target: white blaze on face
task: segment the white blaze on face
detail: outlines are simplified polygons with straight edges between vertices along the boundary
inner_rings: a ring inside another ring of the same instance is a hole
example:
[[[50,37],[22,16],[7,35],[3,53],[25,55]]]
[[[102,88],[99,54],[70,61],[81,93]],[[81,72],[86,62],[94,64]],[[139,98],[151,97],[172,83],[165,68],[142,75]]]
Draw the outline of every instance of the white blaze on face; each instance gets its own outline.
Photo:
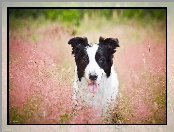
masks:
[[[100,68],[96,61],[95,57],[97,50],[99,46],[97,44],[93,44],[95,45],[92,45],[92,47],[88,47],[87,49],[87,53],[89,58],[89,63],[86,68],[85,71],[85,78],[87,79],[88,83],[89,91],[92,93],[96,93],[97,91],[98,86],[100,83],[101,78],[103,73],[104,73],[104,70]],[[97,80],[92,82],[91,81],[89,78],[89,74],[93,74],[97,75]]]

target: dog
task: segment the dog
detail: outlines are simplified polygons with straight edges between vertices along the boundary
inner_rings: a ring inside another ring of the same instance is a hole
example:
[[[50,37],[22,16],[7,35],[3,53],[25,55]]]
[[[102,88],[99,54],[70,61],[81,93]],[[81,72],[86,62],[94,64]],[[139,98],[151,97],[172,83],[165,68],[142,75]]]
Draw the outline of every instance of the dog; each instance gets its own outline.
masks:
[[[102,37],[99,38],[99,43],[92,43],[88,44],[88,41],[86,37],[72,37],[68,42],[68,44],[70,44],[72,48],[72,54],[74,55],[76,64],[75,73],[74,90],[73,97],[75,106],[79,106],[77,105],[82,104],[85,106],[90,106],[95,108],[99,108],[99,106],[102,110],[103,111],[107,112],[105,111],[107,110],[109,105],[107,104],[114,102],[116,99],[118,92],[118,86],[119,84],[117,75],[114,69],[113,62],[113,55],[116,51],[116,48],[119,47],[119,42],[117,38],[106,38],[106,39]]]

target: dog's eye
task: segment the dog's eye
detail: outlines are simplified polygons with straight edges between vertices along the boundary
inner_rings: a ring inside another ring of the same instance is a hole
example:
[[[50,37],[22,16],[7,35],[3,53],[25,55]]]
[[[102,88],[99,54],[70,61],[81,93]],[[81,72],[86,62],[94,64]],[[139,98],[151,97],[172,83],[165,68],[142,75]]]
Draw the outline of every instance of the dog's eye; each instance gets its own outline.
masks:
[[[100,62],[98,63],[103,63],[104,62],[104,58],[100,58],[98,61]]]
[[[83,62],[86,63],[88,62],[88,58],[83,58]]]

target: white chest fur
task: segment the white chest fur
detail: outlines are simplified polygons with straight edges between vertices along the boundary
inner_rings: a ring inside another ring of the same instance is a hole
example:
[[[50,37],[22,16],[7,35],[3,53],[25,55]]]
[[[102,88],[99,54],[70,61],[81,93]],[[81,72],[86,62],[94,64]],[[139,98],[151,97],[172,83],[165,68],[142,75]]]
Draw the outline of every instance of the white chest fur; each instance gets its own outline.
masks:
[[[81,81],[78,80],[77,76],[77,72],[75,69],[75,73],[74,90],[74,102],[77,106],[80,105],[91,106],[94,108],[102,108],[103,111],[106,111],[108,107],[108,104],[114,102],[117,96],[118,91],[118,87],[119,83],[118,80],[117,75],[114,70],[114,68],[112,65],[111,72],[111,73],[109,77],[107,78],[105,74],[102,77],[100,81],[100,84],[98,90],[95,94],[89,92],[88,88],[88,84],[85,77],[82,77]]]

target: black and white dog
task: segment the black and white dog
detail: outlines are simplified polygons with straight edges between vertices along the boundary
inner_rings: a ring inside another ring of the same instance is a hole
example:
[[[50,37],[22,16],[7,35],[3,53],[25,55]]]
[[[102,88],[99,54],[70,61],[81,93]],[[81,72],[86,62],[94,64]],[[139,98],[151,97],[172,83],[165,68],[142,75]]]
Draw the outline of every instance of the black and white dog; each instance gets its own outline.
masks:
[[[79,102],[83,103],[84,106],[89,105],[94,107],[95,108],[100,107],[103,109],[101,110],[106,110],[108,106],[108,103],[115,101],[118,91],[118,78],[113,66],[113,55],[116,51],[116,48],[119,47],[119,42],[117,38],[107,38],[105,39],[102,37],[99,38],[99,43],[97,44],[88,44],[88,41],[86,37],[75,37],[70,39],[68,43],[72,46],[72,54],[74,54],[76,65],[75,73],[74,90],[74,96],[73,94],[75,104],[78,105]]]

